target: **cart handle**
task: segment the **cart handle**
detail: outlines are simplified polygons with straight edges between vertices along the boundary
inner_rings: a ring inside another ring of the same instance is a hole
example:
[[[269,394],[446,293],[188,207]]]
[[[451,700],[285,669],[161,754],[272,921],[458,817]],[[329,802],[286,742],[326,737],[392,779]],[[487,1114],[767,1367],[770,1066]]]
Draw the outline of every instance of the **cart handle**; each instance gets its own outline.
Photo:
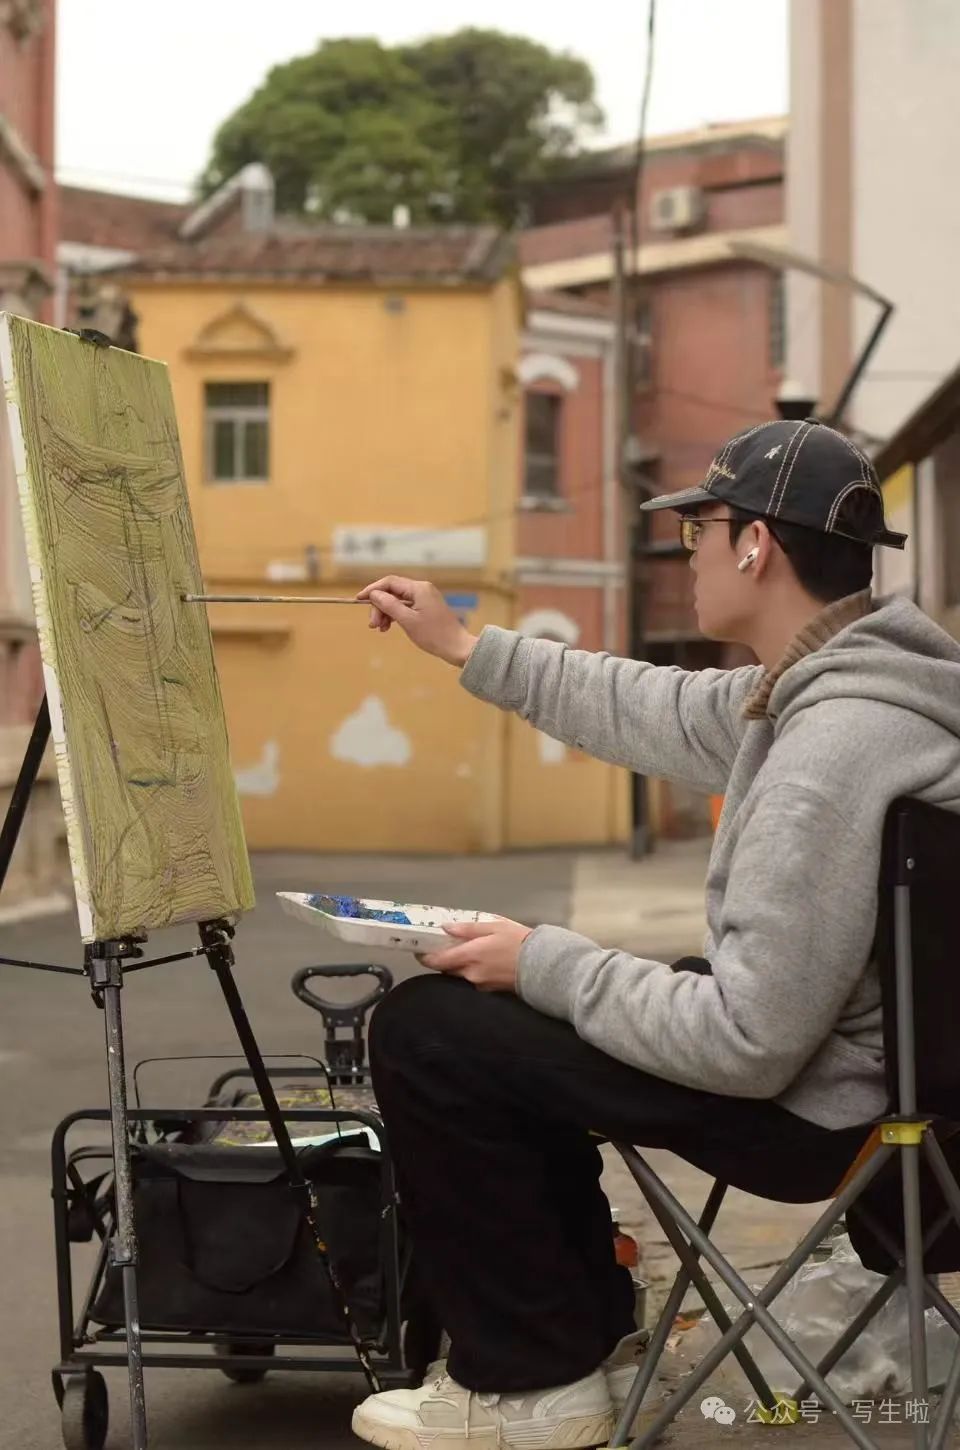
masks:
[[[321,1013],[328,1027],[336,1025],[360,1025],[371,1008],[387,994],[393,985],[393,974],[383,965],[362,963],[345,963],[303,968],[296,972],[291,981],[291,989],[297,998]],[[316,977],[331,979],[365,976],[376,978],[376,985],[364,996],[347,1004],[331,1001],[308,987],[307,982]]]
[[[348,963],[302,968],[293,976],[291,986],[295,996],[321,1014],[325,1028],[325,1055],[332,1085],[355,1084],[364,1082],[366,1074],[363,1028],[366,1017],[371,1008],[387,994],[393,985],[393,974],[382,965],[363,963]],[[354,977],[373,976],[377,983],[365,996],[348,1003],[330,1001],[309,988],[307,982],[316,977],[329,979]],[[349,1029],[350,1037],[337,1036],[339,1029]]]

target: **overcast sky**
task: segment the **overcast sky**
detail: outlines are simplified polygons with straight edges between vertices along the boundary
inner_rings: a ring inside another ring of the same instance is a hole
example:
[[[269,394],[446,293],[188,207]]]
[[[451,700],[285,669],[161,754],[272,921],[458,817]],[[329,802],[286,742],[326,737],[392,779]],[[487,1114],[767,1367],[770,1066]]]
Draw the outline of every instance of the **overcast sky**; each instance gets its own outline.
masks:
[[[605,141],[624,141],[636,133],[645,56],[646,0],[592,0],[585,4],[561,6],[554,0],[444,0],[353,0],[343,8],[324,0],[94,0],[58,0],[58,168],[62,179],[81,185],[182,199],[204,165],[215,128],[256,88],[271,65],[310,51],[324,37],[373,34],[389,44],[475,25],[524,34],[556,49],[574,52],[591,64],[606,117]],[[685,129],[707,122],[780,114],[787,109],[787,0],[658,0],[653,86],[648,127],[649,134]]]

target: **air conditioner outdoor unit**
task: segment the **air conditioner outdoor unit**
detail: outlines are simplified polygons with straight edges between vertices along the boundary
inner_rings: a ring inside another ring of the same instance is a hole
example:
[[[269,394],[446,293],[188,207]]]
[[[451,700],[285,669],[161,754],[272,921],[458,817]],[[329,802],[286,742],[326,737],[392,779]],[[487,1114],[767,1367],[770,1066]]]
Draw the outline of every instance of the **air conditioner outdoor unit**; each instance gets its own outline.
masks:
[[[679,231],[692,229],[701,222],[704,212],[704,194],[700,188],[692,186],[679,186],[654,192],[651,202],[651,226],[654,231]]]

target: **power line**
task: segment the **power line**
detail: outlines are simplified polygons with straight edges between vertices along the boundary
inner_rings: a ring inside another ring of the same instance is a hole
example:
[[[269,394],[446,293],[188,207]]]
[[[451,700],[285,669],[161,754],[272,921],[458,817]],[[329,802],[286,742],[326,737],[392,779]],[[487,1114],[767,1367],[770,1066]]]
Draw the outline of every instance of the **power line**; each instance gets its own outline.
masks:
[[[632,279],[638,275],[639,264],[641,192],[646,151],[647,118],[653,78],[656,17],[656,0],[648,0],[645,69],[641,100],[637,139],[633,172],[633,203],[631,209],[631,255],[628,266],[628,276]],[[635,304],[636,299],[631,296],[631,302]]]
[[[719,398],[712,398],[705,395],[671,387],[658,385],[655,389],[655,393],[674,396],[698,403],[707,408],[720,411],[731,412],[756,419],[766,419],[770,417],[769,409],[763,410]]]

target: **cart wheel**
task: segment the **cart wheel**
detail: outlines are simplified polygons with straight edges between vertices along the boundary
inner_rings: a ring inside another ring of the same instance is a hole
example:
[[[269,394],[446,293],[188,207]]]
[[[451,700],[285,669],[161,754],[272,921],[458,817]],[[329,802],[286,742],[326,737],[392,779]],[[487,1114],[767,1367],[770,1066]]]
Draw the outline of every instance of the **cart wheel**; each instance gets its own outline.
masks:
[[[259,1343],[248,1341],[222,1342],[215,1345],[215,1353],[239,1358],[246,1355],[272,1356],[276,1350],[273,1342]],[[226,1378],[237,1384],[248,1385],[260,1382],[268,1372],[263,1369],[242,1369],[238,1367],[222,1367],[221,1371]]]
[[[107,1387],[103,1376],[95,1370],[89,1370],[83,1375],[71,1375],[64,1378],[61,1411],[61,1428],[65,1450],[102,1450],[106,1440],[109,1416]]]

